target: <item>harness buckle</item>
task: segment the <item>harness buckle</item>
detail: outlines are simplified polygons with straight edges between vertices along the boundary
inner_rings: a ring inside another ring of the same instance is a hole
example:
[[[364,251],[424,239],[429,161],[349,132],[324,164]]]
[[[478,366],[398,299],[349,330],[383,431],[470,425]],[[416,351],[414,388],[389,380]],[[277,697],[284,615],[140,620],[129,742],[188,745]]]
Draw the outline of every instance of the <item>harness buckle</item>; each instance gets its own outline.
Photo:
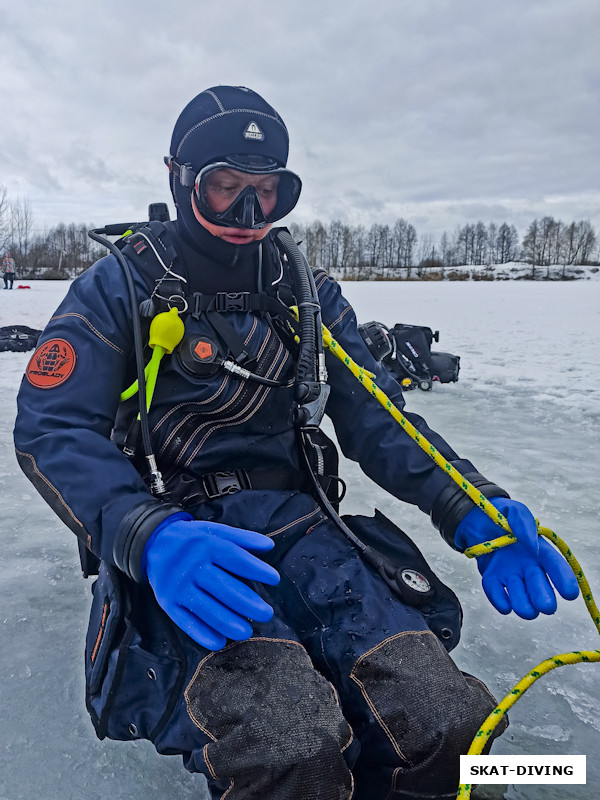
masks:
[[[236,311],[248,312],[250,309],[250,292],[218,292],[215,296],[215,308],[217,312]]]
[[[243,489],[251,489],[251,483],[247,472],[243,469],[236,469],[232,471],[220,471],[202,474],[202,485],[208,499],[214,499],[235,493]]]

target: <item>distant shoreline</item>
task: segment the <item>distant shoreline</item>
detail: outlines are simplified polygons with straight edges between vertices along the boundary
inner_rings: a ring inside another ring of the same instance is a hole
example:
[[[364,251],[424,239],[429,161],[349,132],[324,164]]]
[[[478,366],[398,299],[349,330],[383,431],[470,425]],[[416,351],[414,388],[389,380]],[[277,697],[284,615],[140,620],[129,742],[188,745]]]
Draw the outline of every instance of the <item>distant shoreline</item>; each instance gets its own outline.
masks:
[[[579,280],[600,280],[600,265],[554,265],[533,267],[525,262],[509,262],[504,264],[457,266],[443,268],[437,267],[384,268],[372,269],[364,267],[340,268],[326,270],[332,278],[342,281],[406,282],[441,281],[508,281],[519,280],[541,282],[569,282]],[[49,275],[21,276],[15,279],[15,284],[30,281],[43,281],[72,280],[77,276],[61,275],[54,270],[49,270]]]
[[[337,280],[350,281],[501,281],[521,280],[539,282],[569,282],[577,280],[600,280],[600,265],[563,265],[535,266],[522,262],[509,262],[504,264],[457,266],[443,268],[435,267],[387,268],[375,270],[354,268],[329,270],[329,274]]]

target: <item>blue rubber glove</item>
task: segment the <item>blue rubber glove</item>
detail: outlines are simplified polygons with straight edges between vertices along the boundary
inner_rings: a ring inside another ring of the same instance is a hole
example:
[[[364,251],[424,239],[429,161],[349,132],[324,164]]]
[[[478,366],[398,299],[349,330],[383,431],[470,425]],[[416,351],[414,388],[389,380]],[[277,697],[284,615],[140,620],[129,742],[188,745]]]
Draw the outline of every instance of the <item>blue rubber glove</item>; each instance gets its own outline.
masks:
[[[160,606],[181,629],[199,644],[211,650],[219,650],[225,646],[227,638],[239,641],[251,638],[252,628],[247,619],[266,623],[273,615],[273,609],[253,590],[234,576],[271,585],[278,585],[279,577],[278,571],[247,551],[266,552],[273,548],[274,542],[262,534],[217,523],[196,520],[185,513],[171,515],[157,526],[145,546],[142,567]]]
[[[519,502],[504,498],[491,498],[490,502],[507,518],[510,527],[518,541],[492,553],[477,558],[477,564],[482,577],[482,587],[490,603],[502,614],[508,614],[511,610],[524,619],[535,619],[540,612],[550,615],[556,611],[557,603],[552,583],[563,599],[572,600],[578,596],[579,590],[575,576],[563,556],[543,538],[538,536],[536,522],[528,508]],[[460,522],[455,534],[455,545],[462,549],[505,535],[503,530],[497,525],[479,508],[473,508]]]

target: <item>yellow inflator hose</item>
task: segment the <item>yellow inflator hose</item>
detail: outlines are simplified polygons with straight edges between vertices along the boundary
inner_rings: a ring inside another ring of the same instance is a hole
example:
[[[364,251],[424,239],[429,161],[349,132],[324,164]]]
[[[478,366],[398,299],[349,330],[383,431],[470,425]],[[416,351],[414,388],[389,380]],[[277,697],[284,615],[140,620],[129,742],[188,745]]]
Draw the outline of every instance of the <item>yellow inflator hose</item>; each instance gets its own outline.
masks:
[[[155,387],[161,360],[164,355],[172,353],[183,337],[184,333],[184,324],[179,315],[177,308],[173,307],[168,311],[157,314],[152,320],[150,327],[148,344],[152,349],[152,356],[145,368],[146,386],[146,404],[149,411]],[[138,392],[138,380],[120,394],[120,400],[124,401]]]

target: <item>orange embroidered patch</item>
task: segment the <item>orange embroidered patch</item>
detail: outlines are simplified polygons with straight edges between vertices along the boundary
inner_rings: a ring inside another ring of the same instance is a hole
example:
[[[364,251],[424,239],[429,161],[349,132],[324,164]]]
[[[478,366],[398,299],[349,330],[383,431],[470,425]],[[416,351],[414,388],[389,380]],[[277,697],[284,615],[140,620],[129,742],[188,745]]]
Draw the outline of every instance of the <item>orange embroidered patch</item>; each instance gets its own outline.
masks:
[[[40,346],[31,358],[26,371],[26,377],[31,384],[38,388],[53,388],[65,382],[73,372],[76,361],[76,355],[74,349],[70,343],[62,339],[51,339]]]

